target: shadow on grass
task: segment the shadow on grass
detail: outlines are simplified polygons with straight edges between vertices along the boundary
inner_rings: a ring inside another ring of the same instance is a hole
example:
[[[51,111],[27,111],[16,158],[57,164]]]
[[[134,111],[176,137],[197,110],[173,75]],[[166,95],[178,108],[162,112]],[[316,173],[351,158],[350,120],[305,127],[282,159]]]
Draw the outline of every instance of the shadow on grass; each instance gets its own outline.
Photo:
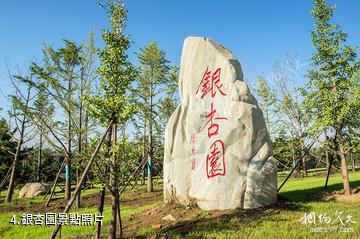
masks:
[[[296,190],[280,193],[278,196],[278,201],[276,204],[261,208],[255,209],[248,209],[228,210],[220,212],[218,211],[210,211],[208,216],[204,218],[199,218],[183,221],[174,225],[165,228],[160,231],[160,234],[166,236],[170,236],[170,238],[175,235],[179,236],[181,238],[192,238],[192,233],[194,233],[194,239],[201,235],[206,236],[201,233],[225,231],[241,231],[243,226],[256,228],[262,221],[287,221],[278,217],[273,217],[277,215],[286,212],[306,211],[310,208],[305,203],[318,200],[313,196],[324,191],[324,187],[314,187],[306,189]],[[344,187],[342,183],[328,185],[328,190],[340,190]],[[350,182],[350,186],[353,188],[360,186],[360,180]]]
[[[295,190],[284,192],[280,191],[279,195],[292,201],[297,202],[306,202],[317,201],[316,197],[313,196],[317,194],[324,191],[324,186],[320,186],[322,187],[312,187],[307,189]],[[327,190],[342,190],[343,188],[343,184],[341,183],[338,183],[329,185]],[[353,188],[360,187],[360,180],[355,180],[357,181],[351,181],[350,183],[350,187]],[[325,179],[324,182],[325,184]]]

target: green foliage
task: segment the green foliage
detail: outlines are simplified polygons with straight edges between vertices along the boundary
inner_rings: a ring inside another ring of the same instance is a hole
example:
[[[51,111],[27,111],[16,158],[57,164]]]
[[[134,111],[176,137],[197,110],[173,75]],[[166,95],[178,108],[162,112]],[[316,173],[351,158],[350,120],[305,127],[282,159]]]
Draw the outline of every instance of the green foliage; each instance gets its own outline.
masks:
[[[138,69],[139,75],[137,79],[136,86],[133,91],[135,100],[141,110],[137,116],[137,121],[134,120],[135,126],[141,136],[144,137],[148,136],[147,149],[145,151],[152,159],[158,159],[153,161],[155,167],[151,170],[155,173],[162,170],[163,146],[163,137],[167,121],[177,105],[177,97],[176,93],[178,77],[178,68],[171,66],[166,58],[166,54],[165,51],[159,48],[156,42],[153,42],[140,49],[141,50],[137,55],[140,65]],[[147,132],[143,132],[146,126]],[[143,143],[142,147],[146,147]]]
[[[46,129],[52,128],[53,133],[57,135],[57,144],[66,139],[69,141],[73,139],[73,136],[76,131],[75,122],[75,114],[77,107],[74,97],[77,89],[75,83],[80,77],[81,64],[83,60],[81,56],[82,47],[77,45],[73,42],[68,40],[64,40],[64,47],[56,49],[50,46],[45,45],[43,48],[43,57],[41,63],[32,62],[30,68],[32,73],[36,77],[38,81],[34,83],[38,91],[38,95],[32,108],[32,112],[34,119],[37,123],[38,129],[44,133],[46,131],[44,124],[47,124]],[[54,139],[47,138],[49,143],[58,148],[54,143]],[[67,151],[70,153],[72,149],[68,147]],[[56,109],[56,117],[55,116],[55,107]],[[64,151],[64,143],[62,142]]]
[[[158,101],[160,101],[159,96],[168,90],[167,84],[170,83],[168,74],[170,69],[169,62],[166,58],[166,54],[164,50],[159,49],[156,42],[152,42],[143,48],[140,49],[140,53],[136,54],[140,63],[140,66],[138,70],[139,76],[137,79],[137,85],[135,91],[136,95],[138,99],[138,103],[143,113],[143,117],[147,122],[152,124],[156,126],[158,121],[154,119],[160,113],[161,109],[156,107]]]
[[[173,111],[177,105],[177,96],[176,94],[179,68],[170,65],[168,59],[167,61],[165,51],[159,48],[156,42],[153,42],[140,49],[140,51],[137,55],[140,65],[138,69],[139,75],[137,79],[136,87],[134,90],[136,100],[141,110],[141,116],[140,117],[144,127],[145,121],[155,129],[154,135],[162,137],[164,130],[164,126]],[[138,124],[136,128],[141,128]]]
[[[278,166],[279,169],[285,169],[285,165],[289,167],[290,169],[293,165],[291,163],[295,157],[296,160],[300,157],[301,153],[299,149],[298,143],[298,139],[293,139],[288,135],[284,134],[280,134],[272,140],[273,155],[280,163]]]
[[[9,126],[5,120],[5,119],[1,118],[0,121],[0,177],[2,180],[5,176],[9,168],[12,163],[13,153],[15,152],[16,148],[16,144],[17,143],[12,140],[14,132],[10,130]]]
[[[105,124],[107,124],[111,118],[119,124],[126,122],[133,114],[136,109],[135,104],[128,104],[127,90],[128,90],[132,81],[135,80],[136,75],[136,71],[134,67],[129,61],[126,52],[130,46],[130,41],[129,36],[125,35],[124,30],[127,18],[127,12],[122,1],[109,2],[101,5],[107,10],[110,21],[111,29],[104,30],[102,37],[105,43],[104,48],[98,50],[100,65],[98,69],[98,73],[100,77],[100,93],[96,95],[92,95],[85,98],[87,102],[87,106],[91,114]]]
[[[327,127],[332,127],[341,130],[345,127],[351,125],[359,125],[359,117],[353,117],[359,113],[359,93],[360,83],[359,78],[360,62],[357,56],[357,50],[346,44],[347,34],[343,31],[339,25],[330,23],[335,7],[328,6],[324,0],[315,0],[313,10],[311,11],[315,24],[315,28],[312,34],[312,41],[316,51],[312,58],[313,66],[307,75],[309,79],[308,90],[306,93],[306,106],[311,112],[315,120],[314,129],[320,131]]]
[[[260,109],[261,109],[264,115],[264,116],[268,130],[270,133],[271,136],[273,132],[273,124],[274,120],[271,120],[272,114],[274,111],[273,105],[274,106],[276,102],[276,91],[269,86],[268,82],[264,76],[259,76],[257,80],[256,84],[254,88],[255,94],[257,95],[259,102]]]
[[[165,126],[172,113],[174,112],[180,101],[177,92],[178,88],[179,68],[175,66],[172,66],[168,75],[168,80],[166,83],[166,96],[159,100],[159,111],[160,119],[161,119],[163,123],[162,122],[163,127]]]

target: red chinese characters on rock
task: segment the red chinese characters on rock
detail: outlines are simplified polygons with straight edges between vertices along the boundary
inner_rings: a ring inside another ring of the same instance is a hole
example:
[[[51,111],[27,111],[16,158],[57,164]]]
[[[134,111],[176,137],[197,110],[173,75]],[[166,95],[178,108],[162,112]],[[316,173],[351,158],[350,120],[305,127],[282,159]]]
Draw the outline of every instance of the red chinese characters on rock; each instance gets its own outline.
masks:
[[[216,176],[225,176],[226,172],[225,163],[225,146],[223,141],[221,140],[217,140],[211,145],[210,149],[210,153],[207,156],[206,163],[207,175],[208,179]]]
[[[209,67],[207,67],[198,87],[196,94],[200,93],[201,94],[200,98],[202,101],[207,94],[210,93],[211,99],[210,108],[210,112],[203,117],[207,120],[206,124],[199,130],[201,131],[207,126],[207,134],[209,139],[219,134],[220,124],[221,120],[227,120],[227,117],[221,117],[217,115],[217,111],[214,105],[213,99],[217,96],[226,96],[226,93],[222,90],[223,85],[221,82],[221,68],[217,68],[213,73],[209,69]],[[207,178],[212,178],[218,176],[226,176],[225,151],[225,143],[220,139],[215,140],[210,147],[210,151],[207,155],[206,162],[206,168]]]
[[[211,102],[211,106],[210,113],[206,115],[205,114],[205,118],[209,119],[207,122],[200,130],[201,132],[210,122],[210,126],[208,128],[208,138],[210,138],[213,136],[217,135],[219,132],[219,124],[214,122],[214,120],[227,120],[227,118],[223,117],[214,117],[216,113],[216,109],[214,109],[213,104],[213,102]]]
[[[220,80],[221,68],[218,68],[212,75],[207,66],[207,68],[205,72],[200,83],[196,92],[197,95],[200,89],[201,91],[201,99],[202,99],[210,92],[211,92],[211,96],[213,99],[218,91],[221,95],[226,96],[226,95],[221,89],[223,85],[221,84]]]

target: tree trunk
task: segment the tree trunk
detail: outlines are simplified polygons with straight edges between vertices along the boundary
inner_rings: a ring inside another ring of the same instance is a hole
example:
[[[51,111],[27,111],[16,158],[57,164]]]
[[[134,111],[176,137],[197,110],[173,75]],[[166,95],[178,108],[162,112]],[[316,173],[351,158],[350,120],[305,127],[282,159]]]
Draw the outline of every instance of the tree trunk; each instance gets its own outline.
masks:
[[[294,169],[295,165],[297,165],[298,161],[298,160],[302,160],[300,159],[296,160],[296,154],[294,144],[294,140],[292,134],[291,136],[291,145],[292,161],[292,165]],[[300,167],[298,166],[295,170],[295,172],[294,177],[298,177],[300,173]]]
[[[142,174],[141,185],[145,185],[145,178],[146,172],[146,168],[145,166],[142,170]]]
[[[71,196],[71,154],[72,138],[71,140],[72,135],[71,132],[72,128],[71,119],[72,121],[71,106],[71,92],[72,90],[71,81],[69,78],[68,83],[68,103],[67,101],[68,107],[68,133],[68,154],[66,158],[66,163],[65,167],[66,171],[65,193],[65,199],[66,201],[70,200]]]
[[[300,137],[299,139],[300,149],[300,155],[304,155],[302,158],[302,162],[303,176],[306,177],[308,176],[307,169],[307,165],[305,153],[305,146],[303,140],[304,139]]]
[[[18,142],[15,155],[12,169],[10,179],[8,188],[6,197],[5,202],[11,202],[12,200],[13,193],[14,189],[15,179],[17,166],[19,161],[19,156],[22,143],[22,135],[20,139]]]
[[[148,122],[148,160],[147,165],[148,169],[147,188],[147,192],[152,192],[153,190],[152,168],[153,152],[153,147],[152,128],[152,119],[153,113],[152,115],[153,109],[153,100],[152,93],[153,95],[152,88],[152,83],[150,86],[150,95],[149,99],[150,113],[150,118]]]
[[[146,137],[147,123],[145,115],[144,118],[144,124],[143,141],[143,149],[141,162],[145,158],[147,154],[146,150],[147,148],[146,141]],[[145,185],[145,180],[146,168],[144,167],[142,171],[142,177],[141,184],[144,185]]]
[[[112,198],[112,217],[110,225],[109,239],[116,239],[116,233],[117,217],[117,213],[116,192],[111,192]],[[111,186],[112,190],[116,190],[114,185],[116,185],[115,180],[113,179],[111,181]],[[115,177],[111,177],[113,178]]]
[[[39,147],[39,152],[37,166],[37,181],[39,182],[41,181],[42,165],[42,160],[43,154],[42,156],[43,144],[43,132],[41,132],[40,131]],[[40,130],[42,131],[42,129]]]
[[[123,231],[122,224],[121,215],[120,200],[120,195],[118,189],[116,189],[117,197],[117,208],[118,214],[119,224],[120,238],[123,238]]]
[[[11,202],[12,200],[13,193],[14,189],[15,179],[16,174],[17,166],[19,162],[20,153],[21,149],[24,139],[25,127],[26,117],[25,113],[22,114],[21,127],[20,125],[19,139],[17,145],[13,163],[12,171],[11,172],[9,184],[6,197],[5,202]],[[30,88],[28,88],[27,92],[27,96],[25,100],[26,101],[25,108],[28,109],[28,106],[30,98]]]
[[[116,152],[114,151],[112,152],[111,173],[111,179],[110,181],[112,201],[112,217],[110,225],[109,238],[110,239],[115,239],[116,237],[117,214],[118,201],[117,200],[117,186],[118,182],[117,171]],[[112,127],[112,149],[114,150],[116,146],[116,123],[114,123]]]
[[[18,141],[15,154],[14,159],[12,170],[11,172],[9,184],[6,197],[5,202],[11,202],[13,194],[15,181],[17,166],[19,162],[20,153],[23,142],[24,133],[25,129],[25,122],[26,118],[25,115],[23,115],[21,123],[20,136],[18,137],[20,137]],[[29,91],[28,93],[28,99],[29,97]],[[27,100],[26,107],[28,103],[28,101]]]
[[[350,195],[351,193],[349,181],[348,168],[348,163],[347,163],[345,151],[344,146],[344,141],[343,136],[341,131],[338,131],[338,138],[339,154],[341,161],[341,167],[343,183],[343,187],[344,189],[345,195]]]
[[[82,148],[83,144],[82,140],[82,132],[83,128],[82,123],[83,119],[83,105],[82,101],[83,91],[83,82],[81,81],[80,99],[79,116],[79,122],[78,143],[78,153],[79,153],[76,170],[76,177],[77,183],[78,183],[80,179],[79,178],[80,165],[82,156]],[[78,195],[76,199],[76,204],[77,208],[80,208],[81,206],[81,192],[82,188],[81,187]]]

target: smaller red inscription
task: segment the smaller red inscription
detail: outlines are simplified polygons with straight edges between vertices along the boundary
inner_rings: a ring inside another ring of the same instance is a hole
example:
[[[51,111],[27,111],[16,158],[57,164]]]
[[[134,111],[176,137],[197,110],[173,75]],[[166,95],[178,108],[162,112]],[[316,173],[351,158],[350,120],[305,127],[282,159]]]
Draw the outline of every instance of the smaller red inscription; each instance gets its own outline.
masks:
[[[195,133],[192,133],[191,136],[191,141],[190,139],[191,145],[191,170],[195,170],[196,163],[195,152]]]
[[[194,158],[192,158],[191,163],[191,170],[193,170],[194,172],[196,164],[196,159]]]
[[[216,140],[210,147],[211,152],[207,155],[206,165],[207,173],[207,177],[210,178],[217,176],[224,176],[226,173],[225,158],[224,153],[225,155],[225,146],[223,141],[221,140]]]

